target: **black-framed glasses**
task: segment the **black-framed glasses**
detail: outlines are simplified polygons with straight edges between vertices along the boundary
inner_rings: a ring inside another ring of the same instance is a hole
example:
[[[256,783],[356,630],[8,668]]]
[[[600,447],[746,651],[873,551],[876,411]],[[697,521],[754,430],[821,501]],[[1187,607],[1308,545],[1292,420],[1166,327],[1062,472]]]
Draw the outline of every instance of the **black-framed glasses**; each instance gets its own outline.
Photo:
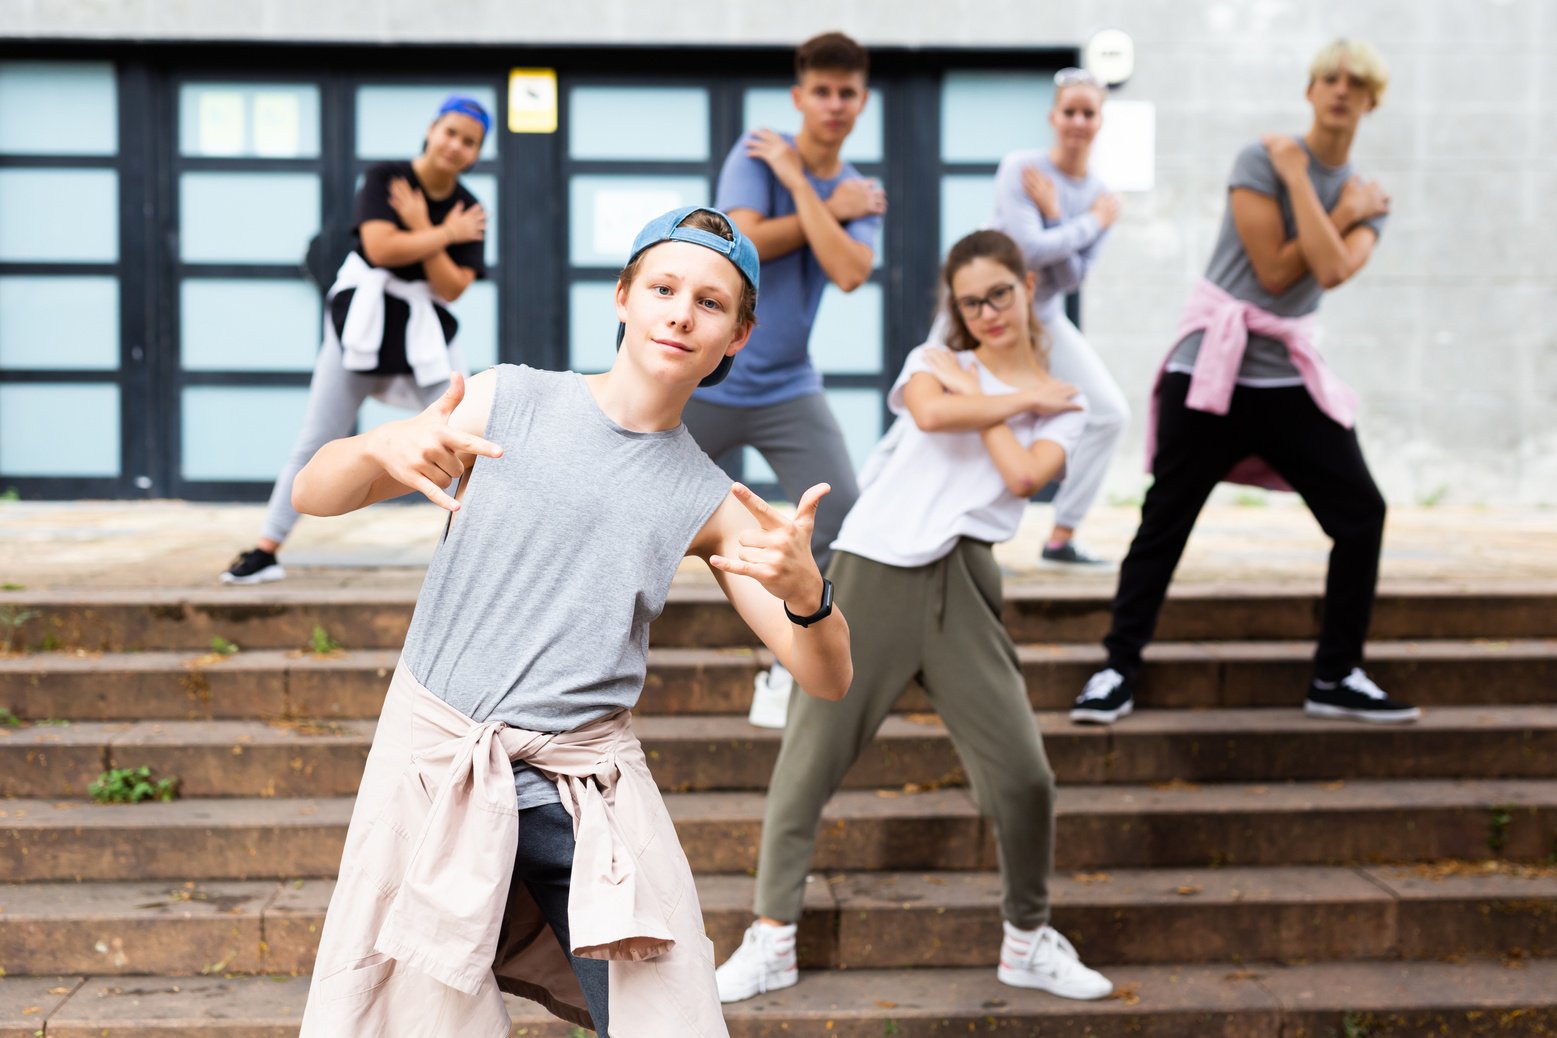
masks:
[[[980,316],[986,306],[996,315],[1009,309],[1015,300],[1016,285],[1012,282],[995,287],[984,297],[965,296],[955,300],[957,308],[965,319],[974,320]]]
[[[1061,89],[1074,85],[1081,84],[1091,86],[1106,92],[1106,87],[1094,74],[1084,69],[1076,67],[1066,67],[1055,72],[1053,79],[1056,88]]]

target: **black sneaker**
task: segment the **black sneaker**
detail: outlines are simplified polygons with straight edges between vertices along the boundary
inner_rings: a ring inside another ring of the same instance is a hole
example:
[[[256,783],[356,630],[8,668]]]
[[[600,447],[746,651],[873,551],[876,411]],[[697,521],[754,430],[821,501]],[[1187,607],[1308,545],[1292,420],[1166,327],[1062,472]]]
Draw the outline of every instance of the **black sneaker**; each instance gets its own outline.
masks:
[[[221,574],[220,581],[225,584],[255,584],[282,580],[286,576],[285,571],[274,554],[258,547],[237,556],[227,571]]]
[[[1305,712],[1308,716],[1328,718],[1348,718],[1377,723],[1406,723],[1418,720],[1421,710],[1392,699],[1369,678],[1361,668],[1354,668],[1348,675],[1337,682],[1312,681],[1305,704]]]
[[[1083,567],[1106,567],[1111,565],[1108,561],[1091,554],[1081,547],[1072,539],[1059,546],[1054,546],[1046,543],[1041,552],[1040,559],[1041,564],[1054,566],[1060,568]]]
[[[1090,678],[1069,715],[1072,722],[1098,724],[1111,724],[1133,712],[1133,699],[1122,674],[1115,669],[1107,668],[1096,673]]]

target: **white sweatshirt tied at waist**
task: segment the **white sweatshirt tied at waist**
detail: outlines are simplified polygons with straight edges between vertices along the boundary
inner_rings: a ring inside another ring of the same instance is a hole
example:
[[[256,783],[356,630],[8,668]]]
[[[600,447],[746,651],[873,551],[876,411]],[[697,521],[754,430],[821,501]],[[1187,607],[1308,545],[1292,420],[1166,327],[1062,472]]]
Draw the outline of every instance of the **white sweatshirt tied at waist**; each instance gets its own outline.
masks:
[[[457,338],[447,343],[434,304],[448,306],[425,280],[407,281],[397,277],[387,268],[370,266],[355,250],[346,256],[326,297],[325,334],[327,340],[336,334],[329,313],[329,301],[345,289],[354,291],[339,339],[343,352],[343,366],[350,371],[373,371],[378,365],[385,324],[385,295],[392,295],[406,302],[410,310],[405,336],[407,358],[418,386],[429,386],[448,380],[454,367],[463,367],[463,362],[450,356]]]

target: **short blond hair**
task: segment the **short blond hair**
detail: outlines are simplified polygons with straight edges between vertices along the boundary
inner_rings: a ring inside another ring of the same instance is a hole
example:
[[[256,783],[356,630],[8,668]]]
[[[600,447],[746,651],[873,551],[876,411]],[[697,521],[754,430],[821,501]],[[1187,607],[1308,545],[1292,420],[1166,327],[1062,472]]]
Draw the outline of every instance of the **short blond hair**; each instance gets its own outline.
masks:
[[[1381,103],[1389,81],[1388,67],[1375,47],[1363,40],[1339,38],[1323,47],[1314,57],[1309,68],[1310,84],[1325,76],[1336,73],[1344,66],[1348,73],[1361,79],[1369,90],[1375,107]]]

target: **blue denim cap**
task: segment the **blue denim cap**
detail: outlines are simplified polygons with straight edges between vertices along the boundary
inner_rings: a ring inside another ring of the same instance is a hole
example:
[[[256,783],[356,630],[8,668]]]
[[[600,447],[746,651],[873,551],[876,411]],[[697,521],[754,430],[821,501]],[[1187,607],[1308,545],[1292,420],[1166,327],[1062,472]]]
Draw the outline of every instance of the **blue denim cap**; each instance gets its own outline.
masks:
[[[664,242],[679,241],[701,245],[725,256],[751,285],[755,293],[759,286],[760,260],[755,246],[726,214],[706,206],[689,206],[662,214],[645,225],[633,242],[629,264],[648,248]],[[735,238],[731,240],[699,228],[679,226],[689,215],[699,211],[715,213],[727,221]],[[734,360],[733,356],[725,356],[715,370],[698,384],[703,387],[716,385],[728,375]],[[619,325],[616,345],[619,350],[625,334],[625,325]]]

